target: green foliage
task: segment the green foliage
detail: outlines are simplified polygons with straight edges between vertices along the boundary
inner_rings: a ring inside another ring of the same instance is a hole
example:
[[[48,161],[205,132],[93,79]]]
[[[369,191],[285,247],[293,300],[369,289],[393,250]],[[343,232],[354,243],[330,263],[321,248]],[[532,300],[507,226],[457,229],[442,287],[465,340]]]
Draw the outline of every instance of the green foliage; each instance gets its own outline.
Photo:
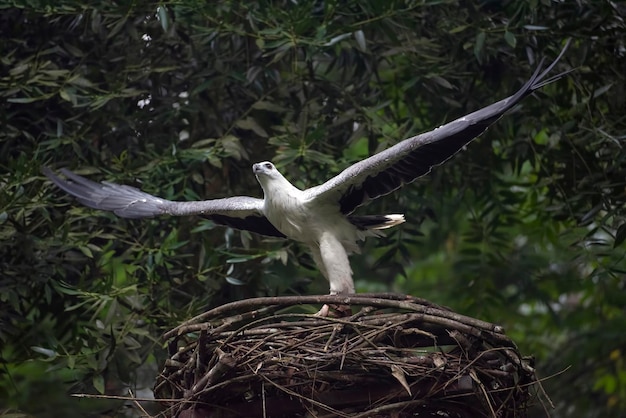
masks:
[[[124,220],[84,208],[49,185],[40,173],[41,166],[68,167],[88,177],[134,185],[165,198],[183,200],[261,193],[250,170],[251,162],[273,160],[300,188],[319,183],[356,160],[511,94],[528,78],[541,57],[554,58],[568,36],[575,40],[558,70],[578,70],[526,100],[454,160],[437,169],[425,179],[361,210],[368,213],[406,213],[409,222],[382,239],[366,242],[363,256],[352,257],[358,290],[393,290],[422,296],[466,314],[501,323],[527,353],[535,354],[541,375],[559,374],[545,383],[560,416],[615,416],[626,413],[623,317],[626,304],[625,215],[625,8],[610,1],[579,1],[574,5],[543,1],[281,1],[239,2],[173,1],[97,2],[16,0],[0,4],[0,121],[0,361],[0,396],[6,406],[38,414],[39,384],[55,385],[53,406],[63,417],[86,412],[61,408],[60,395],[69,392],[126,393],[123,386],[138,387],[141,367],[163,361],[159,334],[210,306],[245,297],[327,291],[327,287],[300,246],[220,228],[203,219]],[[92,412],[119,406],[97,404]]]

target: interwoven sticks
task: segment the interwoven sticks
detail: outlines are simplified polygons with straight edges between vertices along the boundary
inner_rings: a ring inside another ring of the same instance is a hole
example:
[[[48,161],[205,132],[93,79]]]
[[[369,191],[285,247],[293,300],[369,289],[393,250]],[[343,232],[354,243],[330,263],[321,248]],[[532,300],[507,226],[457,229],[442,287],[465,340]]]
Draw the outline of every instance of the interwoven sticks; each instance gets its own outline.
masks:
[[[156,397],[173,400],[165,416],[276,417],[316,416],[363,417],[403,416],[486,417],[523,417],[530,397],[529,387],[535,383],[534,370],[499,326],[458,314],[423,300],[403,295],[378,295],[360,294],[348,296],[317,296],[261,298],[238,301],[209,311],[179,326],[165,335],[169,344],[170,356],[155,386]],[[301,305],[324,303],[360,308],[356,314],[342,318],[325,318],[301,313]]]

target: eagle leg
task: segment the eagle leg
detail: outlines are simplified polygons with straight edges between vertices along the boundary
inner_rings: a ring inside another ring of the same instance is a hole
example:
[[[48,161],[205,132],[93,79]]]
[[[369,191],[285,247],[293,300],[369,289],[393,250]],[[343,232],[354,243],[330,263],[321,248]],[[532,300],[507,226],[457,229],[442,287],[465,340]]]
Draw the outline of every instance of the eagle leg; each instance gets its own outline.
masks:
[[[323,232],[319,240],[319,246],[311,245],[311,253],[316,264],[322,273],[330,283],[330,294],[355,294],[352,272],[349,262],[348,255],[342,243],[336,237],[332,232]],[[315,315],[325,317],[329,315],[332,309],[332,316],[337,316],[341,317],[349,315],[351,312],[350,306],[330,306],[325,304]]]
[[[330,294],[354,294],[355,292],[352,276],[352,272],[346,250],[343,245],[332,232],[326,231],[321,234],[319,242],[319,247],[318,254],[314,254],[314,259],[330,283]]]

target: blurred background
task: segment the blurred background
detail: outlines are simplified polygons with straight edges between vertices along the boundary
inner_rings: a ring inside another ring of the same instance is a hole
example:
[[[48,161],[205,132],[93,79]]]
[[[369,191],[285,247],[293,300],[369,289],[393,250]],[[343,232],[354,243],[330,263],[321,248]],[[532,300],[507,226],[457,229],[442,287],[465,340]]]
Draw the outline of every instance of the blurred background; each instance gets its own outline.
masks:
[[[242,194],[263,196],[250,168],[253,162],[272,160],[295,185],[303,188],[322,182],[357,160],[513,94],[530,76],[543,56],[551,63],[569,37],[573,43],[553,72],[576,70],[528,98],[462,152],[424,178],[358,211],[362,214],[405,213],[407,222],[380,239],[370,239],[352,260],[358,292],[393,291],[423,297],[471,316],[503,325],[524,354],[535,357],[537,370],[555,407],[547,411],[554,417],[626,416],[626,90],[626,4],[604,0],[553,1],[545,0],[477,1],[305,0],[242,2],[188,0],[138,1],[0,1],[0,415],[57,417],[141,416],[141,411],[130,402],[69,398],[70,393],[152,396],[150,389],[166,355],[160,335],[188,318],[223,303],[253,296],[328,293],[328,286],[301,245],[220,227],[200,217],[129,220],[87,209],[51,185],[41,173],[41,167],[68,168],[93,180],[116,181],[171,200],[197,200]]]

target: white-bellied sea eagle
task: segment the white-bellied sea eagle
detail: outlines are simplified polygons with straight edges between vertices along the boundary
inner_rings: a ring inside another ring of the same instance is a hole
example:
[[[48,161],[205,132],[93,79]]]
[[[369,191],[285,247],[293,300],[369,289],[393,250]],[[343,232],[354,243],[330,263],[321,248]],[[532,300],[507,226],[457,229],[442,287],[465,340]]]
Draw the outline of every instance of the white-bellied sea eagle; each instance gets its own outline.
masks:
[[[547,75],[561,58],[568,45],[567,43],[556,60],[542,72],[543,60],[529,80],[513,95],[430,131],[404,140],[393,146],[350,166],[324,183],[304,190],[295,187],[269,162],[256,163],[251,167],[263,190],[264,199],[240,196],[201,201],[182,202],[166,200],[143,192],[136,188],[107,182],[97,183],[77,175],[66,169],[60,170],[67,179],[62,179],[46,167],[43,172],[56,185],[88,207],[113,212],[119,216],[129,218],[151,217],[165,214],[177,216],[202,215],[219,224],[270,236],[288,238],[301,242],[308,246],[315,262],[330,284],[330,294],[350,294],[355,292],[348,255],[359,250],[356,242],[370,236],[380,235],[381,230],[404,222],[404,216],[397,214],[377,216],[353,216],[355,209],[379,197],[386,195],[426,174],[449,159],[524,98],[543,86],[560,78],[567,72],[546,79]]]

